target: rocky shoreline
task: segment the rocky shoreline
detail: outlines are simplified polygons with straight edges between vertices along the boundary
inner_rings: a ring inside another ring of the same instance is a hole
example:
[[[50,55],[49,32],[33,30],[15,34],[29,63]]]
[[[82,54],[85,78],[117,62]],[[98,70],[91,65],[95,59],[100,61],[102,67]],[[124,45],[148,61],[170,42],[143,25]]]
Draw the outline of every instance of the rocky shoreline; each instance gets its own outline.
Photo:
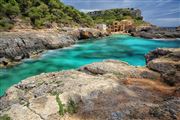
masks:
[[[95,29],[88,28],[70,29],[65,28],[60,30],[37,31],[33,30],[34,31],[26,31],[8,32],[0,32],[0,67],[14,65],[12,64],[16,64],[22,60],[26,58],[28,58],[39,55],[41,53],[46,50],[61,48],[69,46],[76,43],[78,40],[92,38],[96,38],[103,37],[108,35],[108,33]]]
[[[72,70],[42,74],[37,76],[30,77],[7,90],[6,95],[0,98],[0,118],[6,118],[14,120],[32,120],[119,120],[140,119],[163,120],[178,120],[180,117],[180,91],[179,87],[180,83],[180,60],[180,49],[170,48],[172,49],[157,49],[146,55],[147,67],[139,67],[131,66],[124,62],[113,60],[108,60],[101,62],[93,63],[82,67],[76,70]]]
[[[38,30],[25,30],[5,32],[0,32],[0,67],[6,67],[15,65],[21,62],[23,59],[36,57],[40,55],[43,51],[48,50],[66,47],[70,46],[74,44],[79,40],[91,38],[98,38],[110,35],[110,33],[96,29],[90,28],[64,28],[60,29]],[[151,39],[173,39],[180,38],[180,31],[178,27],[175,29],[170,29],[160,28],[152,26],[151,27],[149,26],[150,27],[145,27],[137,30],[135,31],[130,31],[129,35],[137,37],[141,37]]]
[[[130,32],[131,35],[137,37],[141,37],[151,39],[171,39],[169,40],[174,39],[180,38],[180,29],[179,27],[175,28],[164,28],[153,26],[148,26],[150,27],[145,27],[139,30]]]

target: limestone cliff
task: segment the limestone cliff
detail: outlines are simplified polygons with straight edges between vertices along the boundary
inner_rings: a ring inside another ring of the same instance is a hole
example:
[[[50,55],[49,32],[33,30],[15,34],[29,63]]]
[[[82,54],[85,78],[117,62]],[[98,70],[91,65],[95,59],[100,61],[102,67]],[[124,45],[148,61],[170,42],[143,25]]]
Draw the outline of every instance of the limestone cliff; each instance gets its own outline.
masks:
[[[179,75],[179,59],[180,49],[158,49],[147,55],[147,67],[139,67],[131,66],[126,63],[120,61],[110,60],[90,64],[80,68],[77,70],[72,70],[50,73],[43,74],[29,78],[16,85],[12,86],[6,93],[6,95],[0,98],[0,118],[10,118],[13,120],[31,120],[123,120],[136,119],[165,120],[180,119],[180,95],[178,85],[180,81],[176,81],[173,87],[164,83],[164,70],[166,73],[167,65],[169,70],[175,70]],[[164,63],[165,62],[168,58],[168,62]],[[158,65],[156,61],[159,61]],[[160,64],[162,60],[162,64]]]

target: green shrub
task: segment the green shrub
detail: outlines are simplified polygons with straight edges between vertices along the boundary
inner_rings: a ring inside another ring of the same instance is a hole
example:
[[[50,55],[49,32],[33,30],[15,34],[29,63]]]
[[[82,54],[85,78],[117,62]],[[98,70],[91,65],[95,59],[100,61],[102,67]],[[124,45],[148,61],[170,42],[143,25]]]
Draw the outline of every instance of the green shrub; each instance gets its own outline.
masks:
[[[14,5],[9,3],[5,5],[6,10],[5,8],[6,12],[6,15],[18,15],[20,12],[18,5]]]
[[[0,31],[3,30],[8,30],[12,28],[13,26],[13,24],[10,20],[10,19],[4,17],[0,19]]]
[[[133,11],[132,11],[133,9],[124,8],[122,9],[114,9],[102,11],[97,11],[100,13],[96,14],[92,14],[88,13],[88,15],[90,15],[93,19],[95,23],[100,24],[98,23],[103,23],[108,24],[106,25],[112,24],[113,21],[120,21],[126,19],[142,20],[143,20],[143,17],[139,17],[138,15],[134,15]]]
[[[93,25],[93,21],[91,17],[77,10],[71,6],[67,6],[58,0],[0,0],[0,16],[1,24],[0,29],[8,28],[9,29],[14,25],[14,21],[13,19],[17,17],[21,19],[25,18],[29,18],[30,19],[30,23],[36,28],[41,28],[45,27],[49,25],[53,22],[58,24],[60,25],[62,24],[75,26],[74,25],[88,26],[92,26]],[[13,21],[13,24],[8,24],[2,20],[2,15],[5,19],[10,19],[8,20]]]
[[[71,114],[78,112],[77,111],[77,106],[75,102],[71,99],[69,99],[67,106],[67,112]]]
[[[63,103],[62,105],[62,102],[59,97],[59,94],[56,94],[56,102],[58,103],[59,111],[58,110],[59,114],[59,115],[64,116],[65,113],[73,114],[77,112],[77,108],[78,108],[75,102],[71,99],[70,98],[67,104],[67,105],[66,107]]]
[[[142,20],[134,20],[136,26],[139,26],[145,24],[147,23]]]
[[[11,120],[11,118],[6,114],[2,116],[0,116],[0,120]]]
[[[59,112],[58,110],[59,114],[59,115],[64,116],[65,112],[65,107],[64,109],[65,105],[63,104],[62,103],[59,97],[59,94],[57,94],[56,97],[56,103],[57,101],[59,108]]]

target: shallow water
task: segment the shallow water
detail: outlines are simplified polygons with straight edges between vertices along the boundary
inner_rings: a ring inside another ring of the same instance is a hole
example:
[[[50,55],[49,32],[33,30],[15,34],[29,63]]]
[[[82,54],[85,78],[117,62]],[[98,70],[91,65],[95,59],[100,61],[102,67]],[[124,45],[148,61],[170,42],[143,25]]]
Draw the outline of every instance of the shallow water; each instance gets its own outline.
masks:
[[[113,59],[122,60],[127,62],[132,65],[144,66],[145,62],[144,55],[150,51],[159,47],[180,47],[180,41],[171,41],[149,40],[141,38],[133,37],[125,35],[115,35],[101,39],[91,39],[82,41],[71,47],[66,48],[64,49],[52,50],[48,51],[45,53],[39,58],[35,60],[24,60],[24,62],[23,63],[13,67],[4,69],[0,69],[0,96],[4,94],[5,90],[14,84],[15,84],[28,77],[31,76],[37,75],[44,72],[48,72],[64,70],[76,68],[93,62],[102,61],[106,59]]]

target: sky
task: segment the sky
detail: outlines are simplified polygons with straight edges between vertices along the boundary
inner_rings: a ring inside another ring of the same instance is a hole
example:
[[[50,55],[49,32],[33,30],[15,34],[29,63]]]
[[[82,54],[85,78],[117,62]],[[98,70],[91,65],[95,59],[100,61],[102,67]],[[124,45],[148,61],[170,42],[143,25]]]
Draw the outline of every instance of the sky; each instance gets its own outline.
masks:
[[[80,10],[81,11],[85,12],[97,10],[111,9],[114,8],[137,8],[141,10],[145,21],[151,22],[152,24],[160,26],[169,27],[180,26],[180,0],[60,0],[63,2],[68,5],[74,6],[75,8]]]

